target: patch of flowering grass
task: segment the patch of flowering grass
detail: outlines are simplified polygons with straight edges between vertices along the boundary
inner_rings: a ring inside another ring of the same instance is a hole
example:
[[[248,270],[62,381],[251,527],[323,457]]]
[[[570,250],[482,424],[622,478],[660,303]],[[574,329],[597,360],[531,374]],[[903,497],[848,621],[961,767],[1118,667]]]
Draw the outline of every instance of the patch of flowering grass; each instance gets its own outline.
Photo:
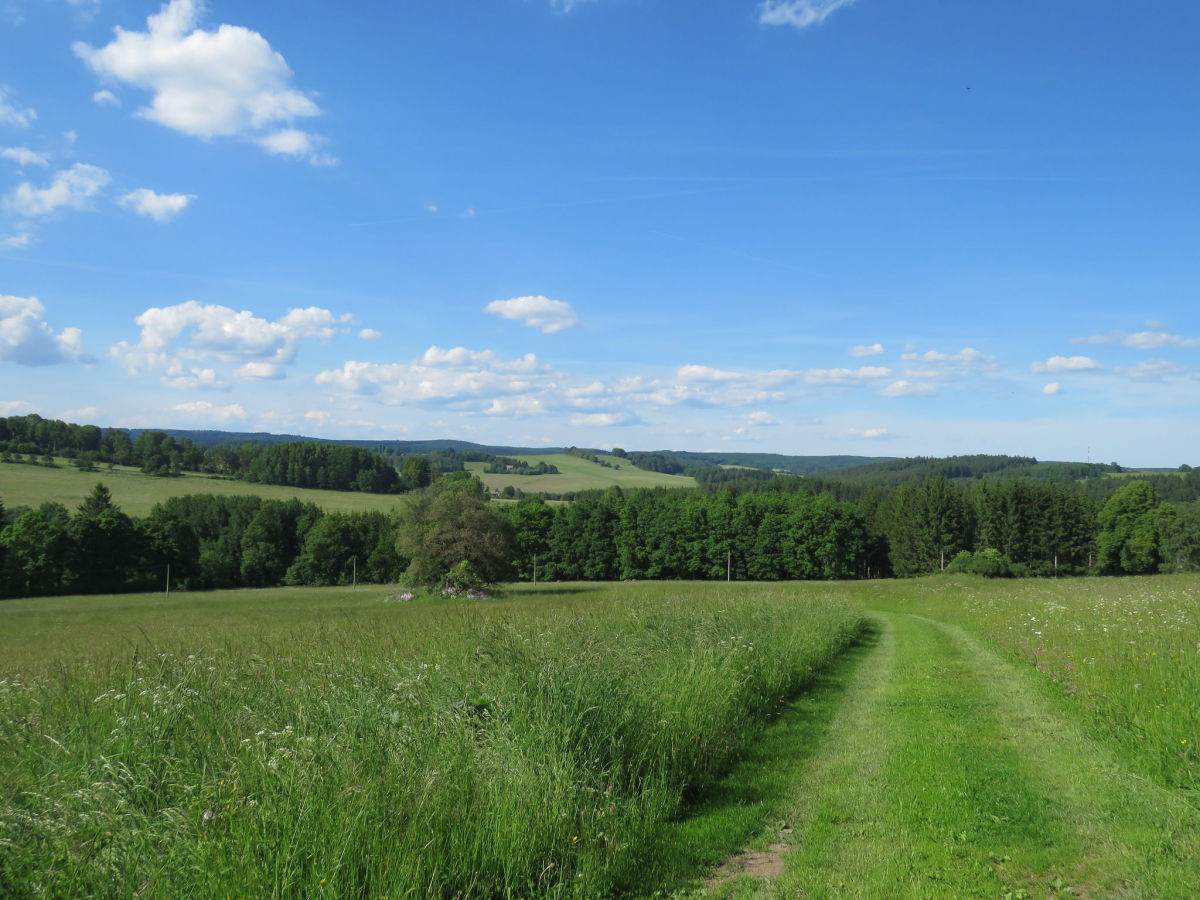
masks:
[[[638,887],[653,869],[655,834],[727,768],[778,707],[856,636],[861,625],[859,610],[841,598],[788,585],[655,585],[545,589],[514,600],[432,604],[384,602],[342,616],[346,594],[331,594],[324,616],[285,628],[276,617],[266,630],[248,622],[190,629],[176,646],[131,643],[0,669],[0,895],[17,897],[522,897],[598,897]]]
[[[1166,575],[1129,578],[1044,579],[1015,581],[939,577],[864,586],[854,593],[879,608],[923,614],[963,626],[1038,672],[1047,686],[1143,772],[1159,782],[1192,791],[1200,790],[1200,759],[1195,746],[1200,737],[1200,575]]]

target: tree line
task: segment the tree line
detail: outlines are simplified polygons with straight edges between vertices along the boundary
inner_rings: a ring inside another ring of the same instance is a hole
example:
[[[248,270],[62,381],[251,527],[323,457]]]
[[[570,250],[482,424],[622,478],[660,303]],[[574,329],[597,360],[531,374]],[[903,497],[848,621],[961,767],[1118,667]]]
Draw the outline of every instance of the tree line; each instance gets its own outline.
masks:
[[[73,513],[54,501],[16,514],[0,514],[0,596],[110,592],[160,588],[166,584],[193,589],[394,582],[405,577],[420,583],[454,582],[465,587],[504,580],[731,579],[740,580],[849,579],[961,571],[993,576],[1015,575],[1136,574],[1200,570],[1200,503],[1165,504],[1148,481],[1130,480],[1100,508],[1077,486],[1034,481],[984,482],[965,489],[941,477],[849,502],[825,493],[747,491],[607,490],[558,507],[535,497],[511,504],[491,503],[480,482],[466,472],[446,476],[399,499],[394,513],[326,513],[312,503],[203,495],[176,497],[159,504],[142,520],[124,515],[100,483]]]

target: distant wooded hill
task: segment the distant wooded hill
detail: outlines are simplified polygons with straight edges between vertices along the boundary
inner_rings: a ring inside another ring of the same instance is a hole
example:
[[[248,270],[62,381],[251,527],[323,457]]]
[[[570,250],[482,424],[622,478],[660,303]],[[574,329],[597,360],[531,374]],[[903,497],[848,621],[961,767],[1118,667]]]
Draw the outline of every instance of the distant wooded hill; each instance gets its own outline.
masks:
[[[329,439],[287,434],[229,432],[212,430],[190,430],[156,429],[177,439],[186,438],[201,446],[264,444],[295,442],[327,443],[383,451],[390,455],[399,454],[426,453],[439,450],[473,451],[495,456],[536,455],[561,454],[570,450],[605,455],[608,451],[597,448],[531,447],[481,444],[451,439],[414,440],[377,440]],[[639,467],[659,471],[638,461],[636,457],[659,456],[678,461],[685,468],[697,466],[740,466],[799,475],[819,474],[866,464],[892,461],[896,458],[843,455],[790,455],[771,453],[741,453],[656,450],[629,452]],[[129,429],[130,435],[135,438],[141,429]]]

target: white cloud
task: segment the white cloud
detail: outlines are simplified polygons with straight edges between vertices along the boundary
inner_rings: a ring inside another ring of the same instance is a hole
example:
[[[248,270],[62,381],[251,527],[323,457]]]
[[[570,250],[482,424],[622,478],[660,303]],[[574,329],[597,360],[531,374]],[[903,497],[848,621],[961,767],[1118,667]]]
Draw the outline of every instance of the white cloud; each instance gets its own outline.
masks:
[[[1125,332],[1117,330],[1105,334],[1071,339],[1071,343],[1080,344],[1105,344],[1119,342],[1126,336]]]
[[[1101,368],[1100,364],[1092,358],[1084,356],[1076,356],[1068,357],[1056,355],[1043,362],[1036,362],[1029,365],[1032,372],[1058,372],[1095,370]]]
[[[59,419],[70,422],[83,423],[95,422],[100,413],[100,408],[96,406],[89,406],[77,409],[65,410],[58,415]]]
[[[34,165],[44,167],[48,166],[48,154],[36,152],[26,147],[9,147],[0,149],[0,157],[15,162],[18,166],[23,167]]]
[[[439,208],[436,203],[428,203],[424,205],[425,211],[429,213],[437,213]]]
[[[883,354],[885,349],[881,343],[876,343],[871,345],[856,345],[848,350],[850,356],[860,358]]]
[[[637,422],[636,417],[623,413],[593,413],[573,416],[570,421],[571,425],[594,427],[613,427],[631,425]]]
[[[1162,330],[1162,322],[1149,323],[1149,330],[1133,333],[1116,330],[1100,335],[1071,339],[1071,343],[1084,344],[1099,344],[1120,343],[1129,348],[1143,350],[1160,349],[1164,347],[1180,347],[1189,348],[1200,347],[1200,338],[1185,338],[1179,335],[1169,333]]]
[[[26,401],[0,401],[0,415],[4,415],[8,416],[15,415],[22,415],[32,411],[34,408],[32,404]]]
[[[383,336],[382,332],[371,328],[362,328],[359,332],[358,336],[364,340],[377,340],[382,338]]]
[[[490,402],[498,397],[538,394],[555,388],[553,379],[532,353],[512,360],[503,360],[490,350],[475,351],[462,347],[446,349],[432,346],[419,358],[409,363],[380,364],[348,360],[340,369],[323,371],[316,376],[316,382],[344,393],[375,397],[388,405],[434,405],[449,404],[482,411],[492,408],[492,414],[514,414],[514,407],[493,407]]]
[[[286,374],[283,367],[280,363],[267,361],[251,361],[236,369],[234,374],[240,378],[248,380],[279,380],[284,378]]]
[[[525,296],[505,300],[492,301],[484,308],[485,312],[511,320],[523,321],[527,326],[539,328],[545,333],[554,333],[580,325],[577,314],[566,301],[553,300],[543,296]]]
[[[213,421],[221,423],[228,422],[234,419],[243,420],[247,417],[241,404],[233,403],[223,406],[217,406],[207,401],[192,401],[175,405],[173,409],[178,412],[186,413],[191,417],[204,421]]]
[[[123,195],[117,201],[120,206],[139,215],[150,218],[161,225],[167,223],[185,209],[192,200],[196,199],[196,195],[175,193],[171,194],[160,194],[150,189],[142,188]]]
[[[759,24],[803,28],[821,24],[836,11],[852,4],[855,0],[764,0],[759,9]]]
[[[99,49],[78,41],[72,49],[97,75],[112,82],[131,85],[152,92],[150,103],[135,114],[182,133],[198,138],[237,137],[257,142],[271,152],[305,156],[311,163],[327,160],[309,152],[317,137],[304,134],[304,141],[291,134],[293,121],[322,113],[311,95],[293,87],[293,73],[284,58],[261,34],[244,27],[224,24],[209,32],[198,27],[203,5],[197,0],[172,0],[147,19],[145,32],[115,28],[113,41]]]
[[[1196,370],[1191,367],[1161,359],[1149,359],[1139,362],[1136,366],[1117,369],[1117,372],[1137,381],[1162,381],[1173,378],[1196,378]]]
[[[303,418],[316,422],[323,425],[331,416],[330,412],[317,410],[305,411]]]
[[[229,387],[228,383],[221,380],[213,368],[186,367],[178,361],[170,361],[167,366],[159,382],[164,386],[180,390],[200,389],[219,390],[225,390]]]
[[[1042,394],[1047,396],[1056,395],[1062,392],[1062,388],[1060,384],[1056,382],[1050,382],[1045,384],[1041,390]]]
[[[766,412],[759,411],[751,413],[746,417],[746,425],[753,427],[764,427],[779,426],[783,424],[779,419]]]
[[[0,249],[22,249],[31,245],[33,241],[33,234],[30,232],[23,232],[0,239]]]
[[[460,214],[460,216],[465,219],[472,219],[477,215],[477,211],[474,208],[470,207],[463,210]]]
[[[879,391],[880,396],[892,398],[921,397],[934,396],[938,394],[936,387],[930,384],[903,380],[899,380]]]
[[[283,155],[305,160],[314,165],[329,166],[336,165],[340,162],[336,157],[318,152],[318,147],[326,141],[324,137],[289,127],[257,139],[256,143],[273,155]]]
[[[120,106],[120,100],[112,91],[105,89],[94,92],[92,96],[92,100],[99,105],[106,106]]]
[[[950,354],[929,350],[924,353],[910,352],[903,353],[901,358],[907,361],[918,361],[939,364],[946,364],[962,366],[991,365],[995,363],[995,357],[987,355],[972,347],[966,347],[956,353]]]
[[[889,429],[885,427],[871,427],[873,428],[859,429],[852,428],[847,431],[846,436],[851,439],[858,440],[876,440],[885,439],[890,437]]]
[[[1124,345],[1131,348],[1144,350],[1157,349],[1170,346],[1187,347],[1200,347],[1200,339],[1183,337],[1161,331],[1145,331],[1127,335],[1123,341]]]
[[[162,372],[162,383],[172,387],[224,387],[224,383],[214,368],[192,367],[194,363],[209,360],[240,365],[234,375],[246,379],[270,379],[283,377],[283,368],[294,362],[300,341],[306,338],[328,339],[346,332],[351,315],[338,316],[326,309],[316,307],[294,309],[275,321],[259,318],[249,311],[189,301],[174,306],[148,309],[134,320],[141,330],[138,344],[119,342],[109,353],[120,360],[130,373]]]
[[[81,345],[81,331],[77,328],[65,328],[56,335],[44,319],[45,309],[38,299],[33,297],[26,298],[0,294],[0,359],[28,366],[41,366],[85,360]]]
[[[104,169],[87,164],[77,163],[69,169],[57,171],[48,187],[36,189],[30,182],[23,182],[7,197],[7,205],[21,215],[32,217],[48,215],[62,208],[84,209],[88,207],[91,199],[101,192],[111,180],[109,173]]]
[[[549,0],[549,5],[553,8],[557,9],[564,13],[567,13],[578,7],[597,0]]]
[[[804,382],[811,384],[859,384],[864,380],[890,377],[893,373],[891,369],[886,367],[866,366],[857,369],[841,368],[809,370],[804,373]]]
[[[37,117],[36,109],[28,108],[21,108],[8,99],[10,95],[10,89],[0,84],[0,125],[9,125],[21,128],[29,127]]]

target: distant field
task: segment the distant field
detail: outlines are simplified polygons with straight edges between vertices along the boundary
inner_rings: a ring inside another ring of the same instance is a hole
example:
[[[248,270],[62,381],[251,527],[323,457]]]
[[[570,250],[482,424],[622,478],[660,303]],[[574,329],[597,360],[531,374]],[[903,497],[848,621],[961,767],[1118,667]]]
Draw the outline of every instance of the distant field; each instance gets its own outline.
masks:
[[[58,501],[73,511],[99,480],[109,488],[117,505],[127,514],[141,516],[148,514],[154,505],[171,497],[199,493],[222,495],[255,495],[265,499],[286,500],[294,497],[306,502],[312,502],[329,512],[390,511],[398,501],[398,496],[308,489],[233,481],[192,474],[171,478],[149,476],[132,467],[117,467],[110,471],[103,464],[96,472],[82,472],[65,461],[60,461],[60,468],[49,468],[38,465],[0,463],[0,498],[8,509],[21,505],[35,507],[43,502]]]
[[[613,456],[598,455],[602,460],[619,467],[614,470],[568,454],[513,456],[533,464],[541,462],[557,466],[559,475],[526,476],[482,473],[483,463],[467,464],[489,489],[499,490],[510,484],[527,493],[543,492],[558,493],[608,488],[614,486],[625,488],[648,488],[661,487],[688,488],[696,486],[696,481],[689,476],[668,475],[639,469],[630,462]]]

